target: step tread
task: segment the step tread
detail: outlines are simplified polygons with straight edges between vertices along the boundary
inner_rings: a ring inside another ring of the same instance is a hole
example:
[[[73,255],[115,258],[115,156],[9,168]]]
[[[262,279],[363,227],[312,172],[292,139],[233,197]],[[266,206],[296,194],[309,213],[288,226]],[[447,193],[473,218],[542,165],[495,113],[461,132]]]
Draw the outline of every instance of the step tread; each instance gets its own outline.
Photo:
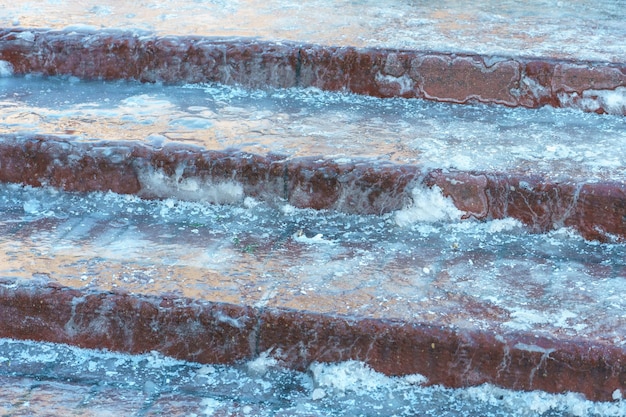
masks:
[[[517,3],[505,2],[473,2],[469,4],[454,2],[421,2],[417,4],[396,0],[392,2],[330,2],[319,0],[296,4],[283,0],[262,1],[250,0],[233,3],[199,2],[191,0],[167,1],[167,6],[156,4],[103,4],[93,1],[76,4],[72,2],[47,3],[26,9],[21,3],[4,1],[0,3],[0,24],[6,27],[15,26],[62,29],[67,27],[84,28],[114,28],[153,32],[163,35],[189,35],[231,37],[246,37],[345,46],[447,51],[509,56],[513,55],[542,56],[610,62],[626,62],[623,43],[626,33],[623,23],[626,17],[622,2],[616,0],[564,2],[554,0]]]
[[[588,181],[623,181],[626,177],[626,122],[622,116],[599,115],[568,109],[543,108],[536,110],[485,105],[458,106],[419,100],[383,99],[306,89],[295,89],[263,91],[216,85],[159,86],[124,82],[88,82],[69,79],[32,78],[0,78],[1,133],[68,135],[76,141],[135,141],[157,147],[179,143],[212,150],[237,150],[261,155],[276,154],[288,158],[318,156],[333,160],[368,159],[373,163],[417,164],[425,169],[455,169],[467,171],[490,171],[542,175],[555,180]]]
[[[184,297],[197,300],[363,318],[380,319],[492,332],[504,336],[520,332],[555,339],[588,339],[622,348],[626,343],[626,302],[622,296],[626,279],[626,245],[589,243],[570,231],[562,230],[545,235],[529,234],[512,219],[484,222],[462,222],[447,220],[434,223],[417,222],[399,227],[398,215],[413,216],[409,210],[386,216],[364,216],[296,209],[287,205],[278,210],[248,199],[248,206],[220,206],[175,201],[145,201],[134,197],[100,193],[81,195],[60,193],[50,189],[33,189],[3,184],[0,199],[2,206],[0,276],[9,281],[52,283],[88,291],[120,291],[144,295]]]

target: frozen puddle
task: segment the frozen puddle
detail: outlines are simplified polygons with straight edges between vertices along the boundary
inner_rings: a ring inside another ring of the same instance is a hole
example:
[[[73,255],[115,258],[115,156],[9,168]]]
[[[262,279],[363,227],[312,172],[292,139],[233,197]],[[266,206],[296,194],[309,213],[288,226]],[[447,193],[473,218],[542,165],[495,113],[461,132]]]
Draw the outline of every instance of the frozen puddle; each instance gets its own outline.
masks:
[[[290,157],[319,156],[345,162],[355,158],[406,164],[416,164],[428,168],[447,168],[542,174],[555,179],[624,180],[626,130],[623,117],[585,113],[576,110],[545,107],[535,110],[484,105],[451,105],[412,99],[380,99],[354,95],[322,92],[316,89],[250,90],[214,85],[165,86],[122,82],[83,82],[76,79],[42,78],[29,76],[25,78],[0,78],[0,133],[9,133],[67,135],[80,141],[101,140],[130,140],[143,142],[158,148],[172,142],[191,144],[213,150],[235,149],[255,154],[278,154]]]
[[[486,385],[464,389],[447,389],[440,386],[424,387],[424,376],[387,377],[372,370],[362,363],[352,361],[335,364],[314,364],[305,372],[296,372],[282,368],[268,355],[235,366],[207,365],[170,359],[155,352],[142,355],[128,355],[97,350],[88,350],[57,344],[0,339],[0,394],[5,412],[39,415],[51,412],[101,414],[108,412],[129,415],[158,415],[164,413],[193,416],[217,415],[266,416],[455,416],[461,415],[482,416],[577,416],[626,416],[626,403],[622,400],[609,403],[592,403],[575,394],[552,395],[541,392],[517,392]]]
[[[110,291],[118,288],[135,294],[175,294],[193,299],[357,317],[397,320],[492,331],[506,339],[508,333],[524,332],[549,337],[555,334],[572,340],[591,339],[617,347],[626,345],[626,302],[623,296],[626,284],[626,245],[590,243],[565,228],[548,234],[529,234],[513,219],[481,222],[455,220],[456,209],[431,191],[422,191],[430,203],[421,211],[419,205],[383,216],[365,216],[297,209],[287,205],[275,209],[248,197],[242,205],[212,205],[174,200],[152,201],[109,193],[71,194],[46,188],[34,189],[11,185],[0,186],[0,209],[3,214],[0,224],[0,274],[4,279],[49,281],[73,288]]]

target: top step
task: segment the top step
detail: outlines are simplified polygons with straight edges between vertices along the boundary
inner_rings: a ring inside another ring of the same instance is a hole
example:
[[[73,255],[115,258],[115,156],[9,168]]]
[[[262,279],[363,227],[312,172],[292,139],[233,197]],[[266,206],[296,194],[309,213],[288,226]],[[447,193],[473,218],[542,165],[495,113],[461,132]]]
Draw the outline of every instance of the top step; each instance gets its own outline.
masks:
[[[570,2],[553,0],[461,2],[457,0],[407,2],[402,0],[378,1],[335,1],[313,0],[302,2],[283,0],[249,0],[233,2],[217,1],[177,0],[143,2],[101,1],[91,0],[76,2],[63,0],[46,2],[32,6],[21,2],[0,1],[0,27],[16,26],[38,28],[62,29],[79,24],[83,27],[140,30],[160,35],[180,35],[226,37],[248,37],[266,41],[284,40],[298,43],[369,48],[414,50],[486,55],[544,57],[572,60],[599,61],[618,63],[626,62],[626,52],[624,48],[626,9],[620,0],[585,0]]]
[[[288,2],[248,2],[231,5],[202,4],[188,0],[148,6],[104,6],[89,2],[83,6],[65,3],[43,6],[33,11],[22,5],[3,4],[0,21],[0,44],[0,73],[72,75],[82,78],[129,79],[151,82],[216,82],[254,87],[316,87],[326,90],[341,90],[382,97],[414,97],[453,103],[483,102],[515,107],[575,107],[598,113],[626,114],[626,54],[622,46],[626,33],[623,23],[626,14],[617,2],[578,2],[574,5],[546,2],[485,4],[481,2],[460,8],[456,3],[429,5],[383,4],[358,4],[314,1],[296,7]]]

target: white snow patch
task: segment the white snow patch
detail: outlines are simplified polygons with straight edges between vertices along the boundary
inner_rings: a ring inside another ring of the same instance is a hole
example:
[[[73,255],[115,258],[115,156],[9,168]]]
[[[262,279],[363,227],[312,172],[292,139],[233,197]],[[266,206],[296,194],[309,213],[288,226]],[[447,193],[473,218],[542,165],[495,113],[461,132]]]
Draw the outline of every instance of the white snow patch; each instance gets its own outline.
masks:
[[[247,362],[246,366],[249,374],[256,376],[261,376],[266,374],[269,370],[278,366],[278,361],[275,357],[271,356],[272,349],[270,349],[264,352],[263,352],[255,359]]]
[[[588,94],[593,96],[597,96],[599,101],[603,104],[606,111],[611,114],[623,115],[626,114],[626,87],[619,87],[613,90],[590,90],[582,95]]]
[[[414,82],[409,76],[405,75],[400,77],[396,77],[388,75],[384,75],[378,72],[375,77],[376,82],[380,84],[397,85],[400,89],[400,94],[405,94],[405,93],[413,91],[415,87]]]
[[[577,314],[571,311],[567,310],[563,310],[559,315],[555,317],[554,325],[557,327],[568,327],[568,323],[567,323],[569,319],[574,318],[578,316]]]
[[[348,361],[343,363],[331,364],[313,363],[309,369],[313,377],[314,384],[319,388],[336,393],[345,393],[349,391],[372,390],[389,383],[390,378],[373,370],[362,362],[356,361]]]
[[[452,221],[459,220],[463,213],[455,207],[451,199],[444,197],[440,188],[436,186],[431,188],[415,187],[412,191],[412,203],[395,213],[395,221],[397,225],[404,227],[412,225],[419,222],[425,222],[430,223],[444,221]]]
[[[153,195],[160,198],[176,198],[189,201],[199,201],[218,204],[231,204],[243,201],[244,195],[243,187],[240,183],[230,180],[216,182],[211,179],[193,178],[182,178],[182,169],[180,175],[170,176],[159,170],[145,170],[138,173],[139,180],[142,186],[142,193]]]
[[[482,402],[503,409],[517,410],[516,416],[533,416],[542,415],[550,411],[555,411],[576,417],[593,416],[625,416],[626,410],[624,402],[620,401],[615,403],[595,402],[587,400],[581,395],[576,393],[552,394],[540,391],[522,392],[515,392],[487,384],[479,386],[467,388],[459,392],[461,398]]]
[[[326,395],[326,391],[325,393],[324,389],[317,387],[319,388],[315,388],[312,392],[311,397],[312,400],[316,401],[325,397]]]
[[[503,219],[496,219],[486,222],[487,231],[490,233],[499,233],[505,231],[509,231],[517,229],[523,227],[522,223],[518,220],[513,218],[505,218]]]
[[[11,63],[7,61],[1,60],[0,61],[0,78],[5,77],[9,77],[13,75],[13,67]]]
[[[583,110],[592,112],[602,108],[609,114],[622,115],[626,115],[626,87],[618,87],[612,90],[584,90],[581,97],[578,93],[559,93],[559,100],[562,106],[569,107],[579,108]]]
[[[201,401],[201,405],[205,408],[203,412],[206,416],[211,416],[215,415],[218,411],[226,405],[229,405],[226,403],[227,404],[222,404],[222,402],[216,399],[210,398],[206,398]]]
[[[300,243],[311,244],[318,244],[335,245],[335,240],[324,239],[323,234],[318,234],[312,237],[307,237],[304,233],[296,232],[293,236],[294,240]]]
[[[505,326],[515,330],[527,330],[531,329],[534,325],[539,324],[545,324],[549,322],[549,318],[543,313],[539,311],[531,310],[517,309],[510,314],[513,319],[502,324]]]
[[[16,34],[15,36],[17,39],[21,39],[30,42],[34,42],[35,38],[35,36],[33,32],[28,31],[24,31]]]

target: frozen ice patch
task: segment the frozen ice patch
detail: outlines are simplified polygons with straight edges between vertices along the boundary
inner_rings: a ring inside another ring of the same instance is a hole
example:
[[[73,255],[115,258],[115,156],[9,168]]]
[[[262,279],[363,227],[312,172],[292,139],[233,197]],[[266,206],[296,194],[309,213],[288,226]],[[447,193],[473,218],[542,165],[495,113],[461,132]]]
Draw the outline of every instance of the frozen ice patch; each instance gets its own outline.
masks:
[[[626,87],[618,87],[612,90],[587,90],[583,91],[582,96],[577,93],[568,94],[564,93],[559,94],[559,100],[562,106],[567,107],[573,107],[592,112],[602,109],[607,113],[617,115],[626,115]]]
[[[516,330],[528,330],[532,328],[538,324],[540,325],[548,323],[550,320],[543,312],[532,310],[518,309],[510,313],[512,320],[503,323],[503,325],[509,328]]]
[[[28,42],[34,42],[35,38],[35,36],[33,32],[28,31],[24,31],[16,34],[15,36],[17,39],[21,39]]]
[[[248,372],[251,376],[261,376],[266,374],[269,370],[278,366],[278,360],[271,356],[272,348],[266,351],[261,353],[256,359],[249,361],[246,365]]]
[[[313,377],[314,383],[318,389],[322,389],[325,393],[329,391],[336,393],[345,393],[349,391],[372,390],[389,383],[389,377],[375,371],[362,362],[356,361],[348,361],[343,363],[333,364],[329,364],[313,363],[309,369]]]
[[[460,219],[464,212],[457,209],[451,199],[444,197],[440,188],[436,186],[431,188],[415,187],[412,191],[412,203],[407,207],[395,213],[395,221],[399,226],[404,227],[420,222],[425,222],[430,223],[444,221],[455,221]]]
[[[495,219],[488,222],[487,221],[485,225],[487,229],[487,232],[492,233],[499,233],[505,231],[509,231],[517,229],[523,227],[522,223],[518,220],[513,218],[505,218],[503,219]]]
[[[244,197],[243,186],[239,183],[232,180],[215,181],[210,178],[200,178],[182,177],[182,171],[173,176],[169,176],[160,170],[145,170],[140,172],[138,176],[142,189],[142,194],[162,198],[176,198],[188,201],[199,201],[217,204],[234,204],[242,201]]]
[[[13,67],[11,63],[7,61],[0,60],[0,78],[5,77],[9,77],[13,75]]]
[[[301,231],[299,231],[294,234],[294,240],[301,243],[310,244],[319,244],[334,245],[335,243],[333,240],[325,239],[323,234],[317,234],[312,237],[308,237]]]

